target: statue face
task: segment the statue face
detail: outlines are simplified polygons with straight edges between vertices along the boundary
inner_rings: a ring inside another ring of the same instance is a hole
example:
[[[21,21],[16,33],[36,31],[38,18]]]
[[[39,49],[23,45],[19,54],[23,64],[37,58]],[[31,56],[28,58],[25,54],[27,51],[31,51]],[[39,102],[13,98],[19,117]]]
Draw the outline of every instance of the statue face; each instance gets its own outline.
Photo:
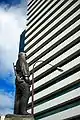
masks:
[[[26,54],[21,52],[20,54],[19,52],[19,58],[23,59],[24,61],[26,58]]]
[[[24,61],[25,59],[25,54],[22,54],[21,57]]]

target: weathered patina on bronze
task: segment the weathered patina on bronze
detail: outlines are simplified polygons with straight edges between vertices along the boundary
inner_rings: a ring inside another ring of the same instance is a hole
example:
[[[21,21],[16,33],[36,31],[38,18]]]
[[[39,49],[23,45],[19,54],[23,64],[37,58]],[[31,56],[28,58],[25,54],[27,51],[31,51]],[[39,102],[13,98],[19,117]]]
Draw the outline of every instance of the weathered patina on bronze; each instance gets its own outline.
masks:
[[[28,64],[26,61],[26,54],[24,52],[20,52],[18,56],[18,59],[16,63],[16,67],[15,65],[14,67],[16,78],[16,82],[15,80],[16,88],[15,101],[14,110],[14,114],[24,115],[28,115],[30,113],[27,112],[27,108],[30,95],[30,87],[31,83],[29,78],[30,76],[30,74]]]

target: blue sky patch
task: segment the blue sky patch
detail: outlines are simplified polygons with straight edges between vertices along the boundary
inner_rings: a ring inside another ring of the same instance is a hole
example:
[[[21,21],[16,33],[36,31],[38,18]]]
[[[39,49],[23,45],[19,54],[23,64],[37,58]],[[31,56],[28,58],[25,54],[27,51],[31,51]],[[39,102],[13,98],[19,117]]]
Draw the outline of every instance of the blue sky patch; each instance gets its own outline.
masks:
[[[0,0],[0,4],[9,4],[11,7],[11,5],[15,5],[20,4],[21,0]]]

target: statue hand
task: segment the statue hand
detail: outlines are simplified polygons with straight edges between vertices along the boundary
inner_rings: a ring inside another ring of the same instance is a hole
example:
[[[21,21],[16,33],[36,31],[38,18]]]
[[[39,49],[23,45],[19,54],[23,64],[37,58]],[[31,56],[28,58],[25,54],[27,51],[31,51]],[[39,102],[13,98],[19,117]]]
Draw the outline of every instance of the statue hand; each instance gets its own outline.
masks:
[[[31,87],[31,80],[30,82],[29,77],[25,77],[25,79],[26,83],[28,83]]]
[[[21,83],[25,81],[21,78],[23,77],[21,77],[17,74],[16,76],[18,84],[19,83]]]

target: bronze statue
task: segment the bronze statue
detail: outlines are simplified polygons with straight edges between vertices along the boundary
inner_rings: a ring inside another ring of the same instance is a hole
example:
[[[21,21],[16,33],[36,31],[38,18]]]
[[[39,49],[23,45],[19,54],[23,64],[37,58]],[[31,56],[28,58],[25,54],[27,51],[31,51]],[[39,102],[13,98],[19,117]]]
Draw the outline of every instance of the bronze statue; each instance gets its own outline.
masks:
[[[30,76],[30,74],[28,64],[26,61],[26,57],[24,52],[20,52],[18,56],[18,59],[16,63],[16,66],[14,66],[15,68],[16,82],[16,90],[15,101],[14,110],[14,114],[24,115],[28,115],[30,113],[27,112],[27,108],[30,95],[30,87],[31,83],[29,78]]]

